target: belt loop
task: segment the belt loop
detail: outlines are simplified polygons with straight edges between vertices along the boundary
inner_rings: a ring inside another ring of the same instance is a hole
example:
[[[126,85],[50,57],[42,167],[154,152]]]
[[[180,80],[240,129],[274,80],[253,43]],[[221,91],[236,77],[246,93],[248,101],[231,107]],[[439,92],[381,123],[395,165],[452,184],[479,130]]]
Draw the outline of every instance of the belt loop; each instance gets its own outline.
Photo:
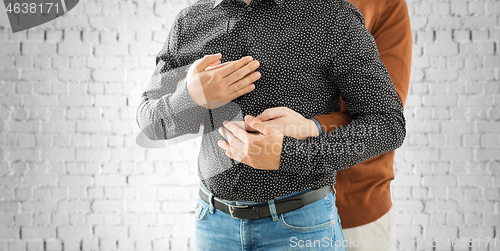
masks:
[[[336,194],[336,190],[333,184],[332,187],[334,191],[334,197]]]
[[[212,215],[213,214],[215,209],[213,203],[213,194],[209,192],[208,194],[209,206],[209,211]]]
[[[269,200],[268,202],[270,210],[271,215],[273,220],[274,221],[278,220],[278,216],[277,214],[275,205],[274,200]]]

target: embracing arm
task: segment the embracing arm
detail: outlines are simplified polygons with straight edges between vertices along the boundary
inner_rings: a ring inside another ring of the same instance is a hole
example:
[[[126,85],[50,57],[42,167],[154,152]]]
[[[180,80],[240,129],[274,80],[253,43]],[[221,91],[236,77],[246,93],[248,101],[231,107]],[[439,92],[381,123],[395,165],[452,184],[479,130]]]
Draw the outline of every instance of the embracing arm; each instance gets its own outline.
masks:
[[[316,116],[311,117],[317,120],[320,125],[322,133],[329,132],[337,129],[351,122],[351,117],[347,108],[347,107],[343,101],[342,99],[341,102],[341,107],[339,111],[334,111],[329,114]],[[319,132],[319,127],[318,130]]]
[[[344,169],[365,160],[393,150],[401,146],[405,136],[405,123],[402,104],[392,83],[387,70],[380,59],[374,40],[370,33],[364,28],[362,16],[357,9],[352,8],[350,13],[344,13],[337,22],[345,24],[344,41],[339,42],[344,46],[339,51],[336,64],[344,66],[332,79],[333,83],[337,84],[347,108],[351,116],[352,121],[336,130],[303,140],[299,140],[288,136],[284,136],[279,169],[298,174],[330,172],[340,169]]]
[[[381,15],[374,23],[371,32],[376,42],[380,57],[388,71],[399,98],[404,106],[407,96],[411,69],[412,39],[411,29],[408,11],[406,1],[394,1],[383,10]],[[334,130],[349,123],[351,119],[348,109],[342,100],[340,111],[324,115],[314,116],[313,118],[317,120],[320,124],[323,132],[329,132]]]

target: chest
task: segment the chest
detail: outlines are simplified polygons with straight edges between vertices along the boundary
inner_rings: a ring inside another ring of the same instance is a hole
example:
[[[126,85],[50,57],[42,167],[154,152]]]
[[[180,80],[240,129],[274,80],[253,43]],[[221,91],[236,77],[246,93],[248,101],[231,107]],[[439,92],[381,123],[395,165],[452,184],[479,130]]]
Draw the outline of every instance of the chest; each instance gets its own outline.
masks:
[[[236,8],[210,16],[202,22],[193,22],[183,26],[183,40],[179,49],[179,55],[184,62],[197,59],[206,55],[221,52],[222,56],[221,62],[237,60],[244,56],[250,55],[261,63],[258,71],[263,75],[256,83],[256,89],[250,93],[239,98],[234,101],[243,105],[243,107],[258,107],[254,112],[258,113],[269,107],[287,106],[305,115],[319,113],[323,110],[330,110],[334,109],[338,95],[335,85],[330,82],[332,71],[331,65],[335,55],[335,49],[331,40],[335,39],[331,30],[307,13],[279,12],[268,9],[250,10],[243,8]],[[310,105],[304,105],[307,101]]]
[[[288,65],[292,67],[303,66],[325,67],[332,62],[335,52],[334,40],[336,40],[335,33],[328,24],[328,20],[321,18],[314,9],[306,8],[293,8],[281,9],[269,6],[256,8],[221,4],[217,10],[187,21],[183,24],[180,51],[181,56],[188,57],[201,57],[205,54],[220,52],[223,54],[221,61],[224,62],[238,59],[243,56],[250,55],[261,62],[262,66],[276,67],[276,63]]]

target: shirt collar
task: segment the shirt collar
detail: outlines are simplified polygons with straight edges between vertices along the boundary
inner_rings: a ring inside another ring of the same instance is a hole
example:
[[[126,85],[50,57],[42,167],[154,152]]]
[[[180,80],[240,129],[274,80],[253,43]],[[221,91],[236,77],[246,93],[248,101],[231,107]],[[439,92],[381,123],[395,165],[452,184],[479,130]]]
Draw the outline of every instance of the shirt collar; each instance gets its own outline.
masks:
[[[283,7],[284,3],[285,0],[272,0],[275,1],[276,4],[281,8]],[[223,1],[224,0],[215,0],[215,2],[213,8],[213,9]],[[255,0],[251,0],[253,1]]]

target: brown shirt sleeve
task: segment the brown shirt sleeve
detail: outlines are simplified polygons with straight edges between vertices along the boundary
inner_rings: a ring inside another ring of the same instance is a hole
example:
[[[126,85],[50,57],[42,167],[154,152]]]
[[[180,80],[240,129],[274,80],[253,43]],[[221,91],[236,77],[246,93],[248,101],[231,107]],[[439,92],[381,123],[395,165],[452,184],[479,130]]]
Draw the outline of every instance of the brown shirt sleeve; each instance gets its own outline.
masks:
[[[354,3],[360,10],[365,17],[373,18],[370,20],[365,20],[365,24],[375,40],[382,61],[386,67],[400,99],[404,106],[407,97],[411,67],[412,37],[410,23],[406,1],[402,0],[388,0],[385,8],[380,9],[372,8],[367,5],[358,5]],[[324,115],[314,116],[322,126],[323,132],[329,132],[349,123],[351,118],[344,102],[342,102],[340,111]]]

